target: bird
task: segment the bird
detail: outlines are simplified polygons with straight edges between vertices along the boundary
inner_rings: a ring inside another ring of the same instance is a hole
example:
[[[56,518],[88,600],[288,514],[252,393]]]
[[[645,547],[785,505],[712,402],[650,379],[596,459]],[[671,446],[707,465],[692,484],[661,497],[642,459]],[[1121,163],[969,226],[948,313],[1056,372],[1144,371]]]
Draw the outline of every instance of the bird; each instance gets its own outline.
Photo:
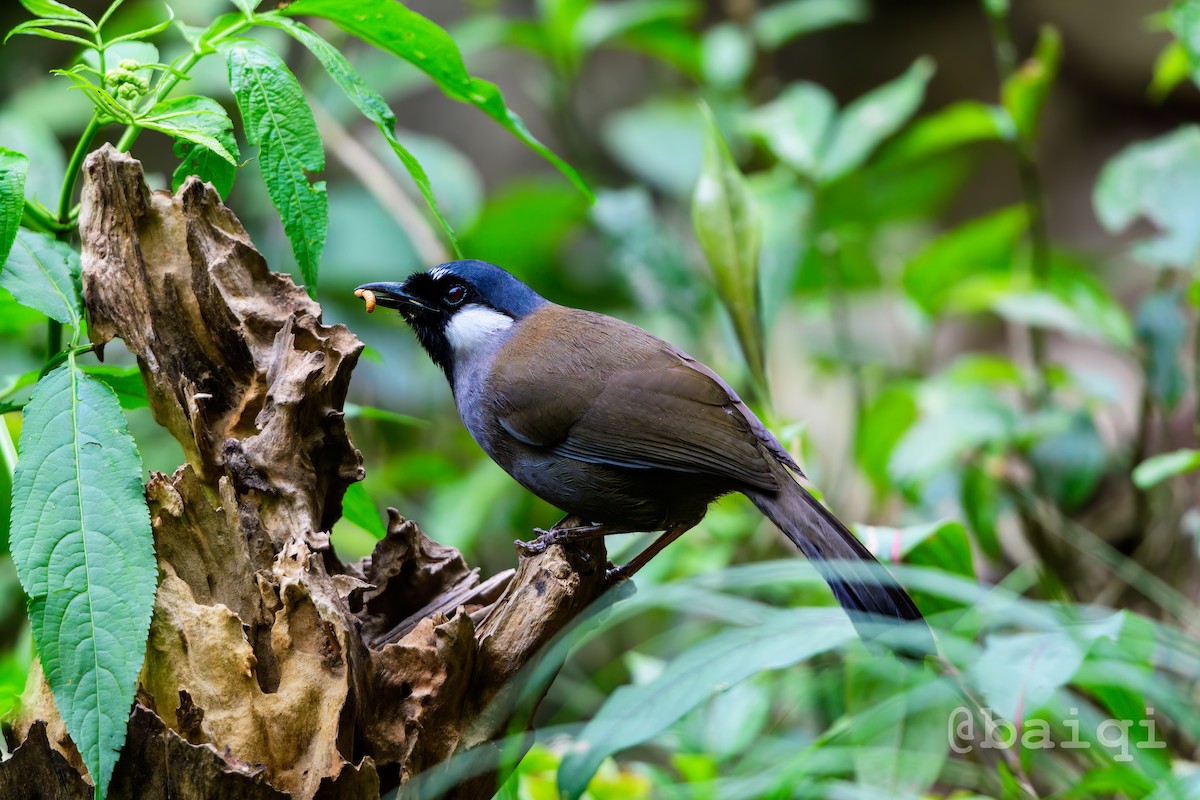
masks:
[[[503,268],[483,261],[462,259],[411,274],[404,281],[366,283],[354,290],[372,312],[376,305],[397,310],[449,383],[463,424],[486,454],[529,491],[565,512],[567,517],[522,547],[526,553],[538,553],[553,544],[616,533],[662,532],[644,551],[608,574],[614,582],[630,578],[664,548],[700,522],[714,499],[740,491],[816,566],[864,639],[877,639],[880,630],[914,623],[927,635],[924,619],[911,597],[847,528],[797,480],[805,475],[788,452],[723,378],[681,349],[628,322],[602,314],[552,303]]]

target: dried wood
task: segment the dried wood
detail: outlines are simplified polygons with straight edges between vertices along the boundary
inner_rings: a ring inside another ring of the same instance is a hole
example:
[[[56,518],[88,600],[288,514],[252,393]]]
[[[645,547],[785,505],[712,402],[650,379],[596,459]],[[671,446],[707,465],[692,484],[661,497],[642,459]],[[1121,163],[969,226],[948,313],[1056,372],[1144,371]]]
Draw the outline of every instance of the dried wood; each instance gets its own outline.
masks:
[[[160,578],[147,652],[126,744],[109,791],[111,797],[368,799],[506,731],[517,703],[536,704],[537,696],[516,698],[512,681],[604,588],[605,553],[599,540],[522,560],[517,569],[483,580],[454,549],[439,545],[392,509],[386,537],[362,563],[343,564],[330,547],[328,530],[339,517],[345,488],[363,477],[362,458],[346,431],[342,408],[362,343],[343,325],[322,325],[320,307],[286,276],[273,273],[213,188],[191,177],[176,195],[148,190],[140,162],[106,145],[85,160],[82,208],[83,277],[91,340],[99,347],[118,336],[139,361],[153,415],[182,443],[187,460],[173,475],[154,474],[147,486]],[[38,673],[17,726],[14,757],[0,765],[0,788],[23,780],[56,781],[53,797],[79,797],[83,768]],[[460,784],[453,797],[490,797],[496,786],[494,773]]]

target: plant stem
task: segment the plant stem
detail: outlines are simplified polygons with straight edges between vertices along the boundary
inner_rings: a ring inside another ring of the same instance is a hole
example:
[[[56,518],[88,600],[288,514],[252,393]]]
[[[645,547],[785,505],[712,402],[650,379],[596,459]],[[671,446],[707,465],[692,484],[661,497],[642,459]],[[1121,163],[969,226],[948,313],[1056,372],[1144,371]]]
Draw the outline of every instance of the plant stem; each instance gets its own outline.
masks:
[[[1050,257],[1050,240],[1040,170],[1033,152],[1033,142],[1027,140],[1017,133],[1010,144],[1016,163],[1023,203],[1029,220],[1030,242],[1030,272],[1035,288],[1043,286],[1049,275]],[[1012,78],[1017,68],[1017,51],[1006,13],[993,13],[985,1],[985,13],[988,18],[995,59],[1002,86]],[[1030,325],[1027,329],[1029,345],[1029,360],[1034,369],[1035,383],[1033,395],[1036,405],[1043,405],[1048,395],[1048,380],[1046,374],[1046,349],[1045,330]]]
[[[68,164],[60,195],[57,218],[59,223],[68,224],[71,213],[72,200],[76,179],[94,136],[101,126],[101,121],[98,111],[93,114],[80,138]]]

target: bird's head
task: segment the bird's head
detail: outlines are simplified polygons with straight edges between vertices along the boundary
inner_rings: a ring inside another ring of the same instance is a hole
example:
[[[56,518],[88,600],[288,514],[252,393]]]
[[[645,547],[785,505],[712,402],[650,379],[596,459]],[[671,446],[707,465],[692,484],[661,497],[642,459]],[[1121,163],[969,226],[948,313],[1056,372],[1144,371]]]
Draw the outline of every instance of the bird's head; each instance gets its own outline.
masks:
[[[442,264],[427,271],[414,273],[401,283],[383,282],[365,284],[356,288],[356,294],[372,292],[377,305],[398,310],[431,358],[453,380],[454,366],[502,339],[514,324],[548,301],[500,267],[481,261],[467,260]]]

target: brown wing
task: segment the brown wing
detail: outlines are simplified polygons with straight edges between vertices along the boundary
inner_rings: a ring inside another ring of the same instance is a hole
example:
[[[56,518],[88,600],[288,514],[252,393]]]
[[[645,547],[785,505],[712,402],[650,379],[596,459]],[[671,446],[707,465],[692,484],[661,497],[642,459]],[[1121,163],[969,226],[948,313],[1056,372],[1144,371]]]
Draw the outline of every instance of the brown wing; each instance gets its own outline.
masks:
[[[679,350],[635,326],[606,316],[550,305],[523,322],[543,335],[522,337],[499,352],[490,383],[500,406],[499,423],[518,440],[579,460],[637,469],[660,469],[722,476],[769,491],[779,488],[767,452],[798,471],[788,455],[720,378]],[[620,347],[598,346],[619,340]]]

